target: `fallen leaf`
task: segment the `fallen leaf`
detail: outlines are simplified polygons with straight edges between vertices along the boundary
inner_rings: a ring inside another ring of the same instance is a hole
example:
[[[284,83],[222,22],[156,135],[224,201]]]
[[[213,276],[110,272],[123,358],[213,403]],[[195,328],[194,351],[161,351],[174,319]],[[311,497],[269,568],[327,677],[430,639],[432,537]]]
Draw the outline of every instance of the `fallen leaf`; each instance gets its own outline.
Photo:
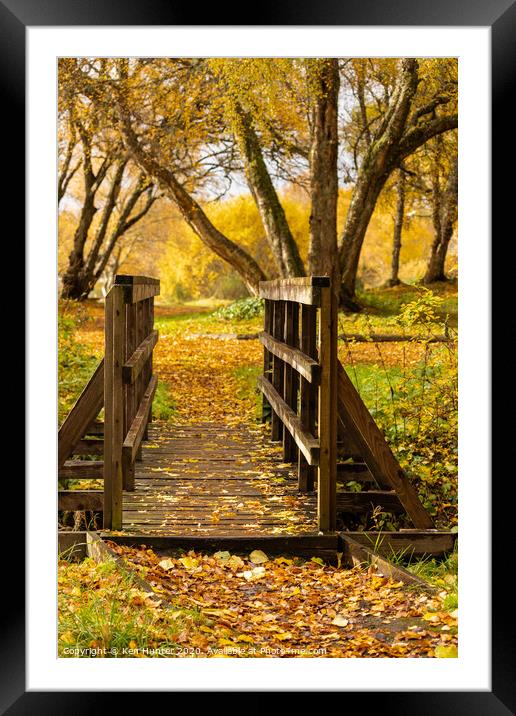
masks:
[[[263,551],[259,550],[254,550],[249,556],[250,560],[255,564],[261,564],[269,561],[267,556]]]
[[[181,562],[185,568],[190,569],[194,569],[199,566],[199,562],[197,559],[189,557],[184,557],[179,559],[180,563]]]
[[[165,570],[169,570],[173,568],[174,567],[174,563],[171,559],[165,559],[161,561],[160,560],[159,565],[160,567]]]
[[[435,648],[434,653],[437,658],[458,658],[458,651],[457,646],[452,644],[450,645],[439,645]]]
[[[334,625],[341,627],[345,627],[349,624],[349,620],[343,616],[338,614],[332,621],[331,623]]]

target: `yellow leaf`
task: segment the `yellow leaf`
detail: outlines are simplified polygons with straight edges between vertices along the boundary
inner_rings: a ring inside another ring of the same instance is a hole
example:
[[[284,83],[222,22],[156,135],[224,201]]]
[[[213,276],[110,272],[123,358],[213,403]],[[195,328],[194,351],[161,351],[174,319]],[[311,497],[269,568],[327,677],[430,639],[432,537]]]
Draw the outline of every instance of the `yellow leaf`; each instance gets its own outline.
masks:
[[[436,614],[431,612],[428,612],[423,615],[422,619],[423,619],[430,622],[435,623],[440,621],[440,617]]]
[[[324,561],[320,558],[316,557],[312,557],[311,560],[313,562],[318,564],[322,566],[324,566]]]
[[[219,551],[215,553],[214,552],[214,557],[219,560],[223,562],[227,562],[230,558],[231,557],[230,552],[226,551]]]
[[[230,646],[234,645],[234,642],[230,640],[225,638],[222,638],[218,640],[218,644],[221,646]]]
[[[340,627],[344,627],[348,625],[349,624],[349,620],[342,615],[338,615],[332,620],[332,624]]]
[[[137,642],[135,640],[131,640],[129,643],[129,648],[132,649],[137,649],[138,647]]]
[[[238,637],[238,641],[243,642],[250,643],[254,643],[254,642],[253,638],[247,635],[243,635]]]
[[[227,566],[236,568],[240,568],[245,565],[244,564],[243,560],[239,557],[234,555],[232,555],[230,559],[226,562]]]
[[[193,569],[199,566],[199,562],[197,559],[189,557],[183,557],[178,560],[183,564],[183,566],[188,569]]]
[[[290,565],[294,562],[293,561],[292,559],[288,559],[284,557],[280,557],[275,559],[275,562],[279,564],[283,564]]]
[[[251,561],[255,564],[261,564],[266,562],[269,561],[267,556],[263,551],[259,550],[255,550],[253,551],[252,551],[249,557]]]
[[[76,640],[72,632],[70,631],[66,631],[61,635],[60,640],[64,642],[62,643],[69,644],[75,644]]]
[[[440,645],[435,648],[434,653],[437,658],[458,658],[458,648],[454,645],[450,645],[448,646],[444,645]]]
[[[161,561],[160,560],[159,565],[163,570],[168,570],[174,567],[174,562],[169,559],[165,559]]]

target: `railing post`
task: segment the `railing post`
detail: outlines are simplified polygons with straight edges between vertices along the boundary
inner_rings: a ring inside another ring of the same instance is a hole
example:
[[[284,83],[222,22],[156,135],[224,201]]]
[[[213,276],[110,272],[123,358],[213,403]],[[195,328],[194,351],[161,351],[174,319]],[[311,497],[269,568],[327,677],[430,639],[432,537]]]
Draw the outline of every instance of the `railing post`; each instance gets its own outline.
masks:
[[[285,313],[285,301],[281,300],[274,301],[273,324],[273,337],[281,341],[283,341]],[[272,385],[278,392],[283,399],[284,386],[283,384],[284,368],[284,362],[276,356],[273,356],[273,364]],[[273,410],[271,424],[271,437],[272,441],[282,441],[284,427],[280,419]]]
[[[144,305],[144,310],[145,338],[151,334],[153,327],[153,297],[152,297],[143,301]],[[144,377],[144,386],[147,386],[152,376],[152,352],[142,372]],[[148,441],[148,425],[151,419],[151,411],[150,409],[145,429],[143,439]]]
[[[273,320],[273,301],[266,299],[264,301],[264,332],[272,336]],[[272,369],[272,356],[265,346],[264,348],[263,365],[263,375],[269,379],[271,378],[270,373]],[[262,422],[265,423],[271,420],[271,416],[272,410],[270,404],[263,393],[262,395]]]
[[[154,297],[149,298],[148,313],[148,335],[150,335],[154,328]],[[148,378],[147,383],[149,382],[153,374],[153,352],[151,353],[148,360],[148,369],[147,367]],[[144,439],[148,439],[148,428],[149,424],[152,420],[152,406],[149,411],[149,412],[145,434]]]
[[[122,286],[114,285],[106,297],[105,318],[105,360],[104,383],[105,417],[104,456],[104,529],[118,530],[122,529],[122,491],[123,487],[122,464],[122,451],[124,424],[124,394],[122,378],[122,368],[125,356],[125,308],[123,290]]]
[[[299,304],[296,302],[288,301],[286,304],[285,314],[284,335],[282,338],[285,344],[291,347],[297,347],[299,339],[298,330]],[[297,402],[298,374],[290,365],[284,364],[284,399],[288,406],[297,414]],[[294,439],[288,430],[283,430],[283,458],[284,462],[293,462],[297,460],[297,448]]]
[[[337,431],[337,301],[331,285],[321,288],[321,297],[319,327],[319,361],[321,368],[319,392],[318,419],[318,430],[320,445],[320,456],[318,474],[318,527],[321,532],[333,532],[336,528],[336,453]]]
[[[136,323],[136,304],[132,303],[127,303],[125,307],[125,357],[127,358],[132,355],[137,346]],[[135,386],[132,382],[124,386],[125,396],[125,408],[124,435],[126,435],[130,427],[135,416],[138,405],[136,400],[135,391]],[[130,491],[134,490],[134,463],[123,460],[123,488]]]
[[[317,386],[310,382],[302,376],[300,382],[300,418],[303,429],[312,434],[316,435],[317,395]],[[316,333],[317,321],[317,307],[301,304],[301,325],[300,348],[302,352],[313,359],[317,359],[317,337]],[[300,492],[308,492],[314,490],[314,482],[315,468],[309,465],[304,455],[299,450],[298,463],[298,488]]]

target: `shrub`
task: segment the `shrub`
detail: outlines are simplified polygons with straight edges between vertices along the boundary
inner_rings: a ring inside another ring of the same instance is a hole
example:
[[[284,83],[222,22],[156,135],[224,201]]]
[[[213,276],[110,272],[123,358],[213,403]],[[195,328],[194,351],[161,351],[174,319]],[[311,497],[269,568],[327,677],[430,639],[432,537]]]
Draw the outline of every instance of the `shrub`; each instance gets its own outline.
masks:
[[[217,310],[214,314],[215,317],[226,320],[247,320],[262,315],[264,303],[262,299],[255,297],[246,297]]]

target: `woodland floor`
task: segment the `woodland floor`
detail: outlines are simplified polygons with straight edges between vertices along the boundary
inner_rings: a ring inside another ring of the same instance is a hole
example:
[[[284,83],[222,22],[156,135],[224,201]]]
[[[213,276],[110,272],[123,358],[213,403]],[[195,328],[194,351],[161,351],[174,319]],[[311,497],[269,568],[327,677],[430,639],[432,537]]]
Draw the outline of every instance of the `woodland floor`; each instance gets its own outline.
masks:
[[[256,552],[251,555],[176,553],[167,555],[144,548],[134,549],[111,545],[153,588],[154,596],[143,592],[133,577],[108,562],[97,564],[88,559],[79,564],[59,561],[59,652],[61,656],[197,656],[290,657],[303,656],[360,657],[457,657],[456,563],[450,570],[438,565],[427,571],[437,590],[425,592],[376,575],[364,569],[329,566],[316,559],[275,558]],[[156,322],[160,336],[153,363],[161,385],[153,413],[169,425],[184,426],[219,423],[231,430],[242,429],[247,436],[260,432],[257,422],[259,403],[254,387],[262,359],[262,348],[257,340],[220,341],[197,337],[201,333],[253,332],[260,329],[260,319],[241,320],[236,327],[208,312],[180,307],[156,307]],[[68,337],[67,350],[100,358],[103,350],[103,306],[90,301],[79,310],[65,306],[62,313],[73,317],[73,338]],[[425,344],[419,342],[382,345],[382,369],[416,366],[426,353]],[[341,344],[339,350],[342,361],[355,367],[357,377],[367,379],[361,368],[379,363],[378,348],[371,343]],[[453,498],[438,513],[444,519],[457,510]],[[293,495],[291,522],[295,530],[297,506]],[[216,526],[221,511],[212,514]],[[364,329],[363,319],[353,330]],[[373,330],[379,325],[373,313]]]

